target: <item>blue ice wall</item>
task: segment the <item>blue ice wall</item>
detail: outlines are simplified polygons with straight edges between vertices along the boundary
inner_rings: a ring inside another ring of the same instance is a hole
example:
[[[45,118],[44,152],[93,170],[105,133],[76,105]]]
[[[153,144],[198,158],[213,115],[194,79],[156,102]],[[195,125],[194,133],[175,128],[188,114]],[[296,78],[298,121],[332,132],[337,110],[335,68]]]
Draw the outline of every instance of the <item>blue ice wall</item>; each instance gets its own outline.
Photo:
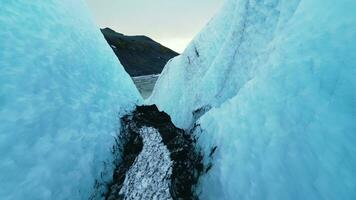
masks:
[[[299,0],[291,0],[288,2],[281,0],[266,1],[230,0],[226,0],[225,4],[221,10],[194,39],[185,50],[182,55],[173,59],[168,63],[157,82],[155,89],[148,102],[157,104],[160,109],[164,110],[170,114],[174,123],[179,127],[186,128],[190,126],[194,121],[193,112],[206,108],[219,106],[225,101],[237,94],[240,89],[255,75],[256,71],[265,60],[268,55],[266,49],[274,38],[276,31],[283,27],[288,21],[293,14],[298,5]]]
[[[106,43],[98,28],[94,25],[88,12],[85,3],[81,0],[6,0],[0,2],[0,164],[0,199],[87,199],[92,191],[95,179],[100,179],[100,173],[104,171],[103,162],[110,162],[110,152],[115,134],[120,126],[118,119],[142,100],[133,83]]]
[[[356,199],[356,38],[356,0],[341,0],[336,2],[332,0],[227,0],[225,6],[221,11],[193,41],[182,55],[172,60],[166,67],[148,103],[157,103],[160,108],[170,114],[175,124],[187,129],[194,122],[193,111],[208,105],[213,108],[196,121],[201,127],[196,132],[198,141],[206,156],[206,163],[212,162],[212,169],[201,179],[199,191],[201,199],[252,199],[333,199]],[[217,145],[217,151],[210,158],[211,149]]]

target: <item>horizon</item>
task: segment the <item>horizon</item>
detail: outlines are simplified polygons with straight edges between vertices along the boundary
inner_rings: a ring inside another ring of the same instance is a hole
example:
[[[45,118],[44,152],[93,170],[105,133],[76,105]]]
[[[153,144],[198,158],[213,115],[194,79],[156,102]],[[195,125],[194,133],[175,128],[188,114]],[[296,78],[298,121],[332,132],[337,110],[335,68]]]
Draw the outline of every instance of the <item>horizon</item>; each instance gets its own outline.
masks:
[[[87,4],[96,23],[99,28],[109,28],[125,35],[144,35],[169,48],[181,54],[194,37],[211,19],[214,15],[221,7],[224,1],[225,0],[198,0],[191,2],[187,0],[175,1],[155,0],[154,3],[142,0],[121,1],[109,0],[104,0],[100,1],[96,0],[86,0]],[[146,9],[139,9],[143,7]]]

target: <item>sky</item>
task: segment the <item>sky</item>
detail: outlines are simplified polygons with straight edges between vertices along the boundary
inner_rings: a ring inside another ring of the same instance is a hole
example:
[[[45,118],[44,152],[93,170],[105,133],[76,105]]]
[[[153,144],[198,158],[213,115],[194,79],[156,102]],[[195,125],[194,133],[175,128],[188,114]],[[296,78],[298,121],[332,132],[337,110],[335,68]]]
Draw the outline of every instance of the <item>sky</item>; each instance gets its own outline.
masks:
[[[209,21],[219,9],[222,5],[224,0],[86,0],[93,15],[94,19],[100,28],[108,27],[118,32],[128,35],[145,35],[170,48],[181,53],[188,44],[193,38]]]

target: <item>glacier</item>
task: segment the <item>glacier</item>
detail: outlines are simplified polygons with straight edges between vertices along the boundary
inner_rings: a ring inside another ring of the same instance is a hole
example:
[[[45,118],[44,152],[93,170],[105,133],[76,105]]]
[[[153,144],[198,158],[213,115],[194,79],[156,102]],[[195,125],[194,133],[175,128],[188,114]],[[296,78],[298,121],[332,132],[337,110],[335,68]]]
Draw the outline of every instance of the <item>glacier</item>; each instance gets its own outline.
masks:
[[[298,0],[292,0],[287,3],[283,1],[259,1],[237,0],[227,0],[221,10],[195,38],[186,49],[181,56],[176,57],[169,62],[165,68],[155,87],[153,93],[146,103],[151,104],[158,104],[159,108],[169,113],[176,125],[182,128],[188,128],[195,120],[193,114],[197,111],[209,110],[212,107],[216,107],[228,99],[233,97],[245,83],[249,81],[254,75],[257,69],[264,61],[268,53],[267,48],[274,39],[277,30],[281,29],[292,15],[298,5]]]
[[[0,159],[0,199],[88,199],[96,182],[104,181],[111,176],[111,149],[117,132],[120,128],[119,118],[134,109],[135,105],[142,103],[142,99],[132,81],[119,62],[92,20],[84,1],[80,0],[52,0],[48,1],[34,0],[29,1],[19,0],[6,0],[0,2]]]
[[[195,38],[183,53],[169,62],[161,75],[147,104],[155,104],[170,115],[176,126],[189,130],[194,125],[200,148],[206,153],[205,163],[213,163],[211,170],[200,179],[199,194],[202,199],[356,199],[356,146],[356,40],[356,0],[341,0],[337,2],[330,0],[226,0],[223,8]]]
[[[84,0],[55,0],[41,1],[5,0],[0,3],[0,123],[0,199],[101,199],[106,192],[112,192],[106,197],[115,198],[123,194],[127,199],[151,196],[176,199],[178,194],[193,198],[197,193],[200,199],[356,199],[356,122],[356,0],[347,0],[225,0],[225,4],[221,10],[194,39],[183,53],[169,62],[157,82],[153,92],[144,104],[155,104],[166,113],[161,112],[154,106],[140,105],[144,103],[132,80],[124,70],[91,18]],[[126,131],[134,135],[138,131],[143,142],[142,149],[127,172],[118,176],[123,182],[113,180],[120,170],[120,156],[114,153],[120,145],[118,134]],[[206,172],[195,185],[202,171]],[[145,175],[146,166],[152,166]]]

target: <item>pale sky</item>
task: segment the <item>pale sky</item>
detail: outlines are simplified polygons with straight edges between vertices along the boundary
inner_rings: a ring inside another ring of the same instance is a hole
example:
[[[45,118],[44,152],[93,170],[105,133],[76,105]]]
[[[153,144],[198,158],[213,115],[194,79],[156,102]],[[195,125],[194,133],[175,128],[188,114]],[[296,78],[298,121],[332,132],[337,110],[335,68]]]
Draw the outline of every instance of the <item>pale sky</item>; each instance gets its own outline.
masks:
[[[220,8],[224,0],[86,0],[92,12],[94,19],[100,28],[108,27],[113,29],[126,35],[145,35],[170,48],[180,53],[181,53],[191,40],[204,26],[214,15]]]

